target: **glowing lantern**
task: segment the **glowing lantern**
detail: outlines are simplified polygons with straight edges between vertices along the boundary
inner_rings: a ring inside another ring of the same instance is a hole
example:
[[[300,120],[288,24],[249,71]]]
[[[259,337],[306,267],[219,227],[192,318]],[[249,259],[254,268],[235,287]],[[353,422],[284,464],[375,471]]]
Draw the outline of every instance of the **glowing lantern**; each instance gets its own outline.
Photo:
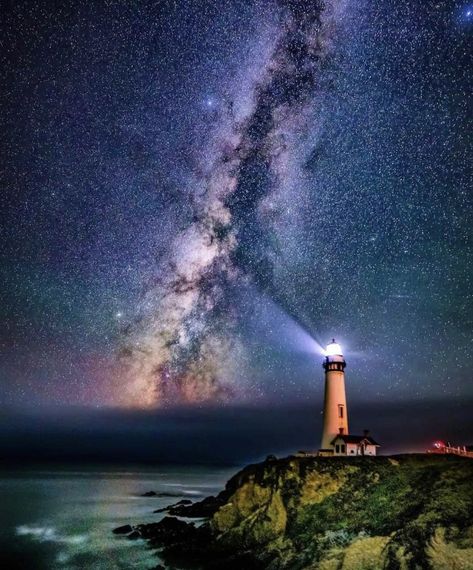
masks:
[[[327,345],[325,353],[326,356],[342,356],[342,350],[340,346],[337,342],[336,343],[334,338],[331,343]]]

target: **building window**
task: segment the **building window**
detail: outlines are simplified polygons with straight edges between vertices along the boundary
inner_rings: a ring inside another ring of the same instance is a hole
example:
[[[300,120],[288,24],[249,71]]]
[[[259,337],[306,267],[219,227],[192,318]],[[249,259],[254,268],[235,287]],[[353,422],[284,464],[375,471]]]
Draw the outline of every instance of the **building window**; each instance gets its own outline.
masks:
[[[339,453],[340,449],[340,446],[338,445],[336,445],[335,448],[336,453]]]
[[[339,413],[339,418],[344,418],[344,407],[343,405],[339,405],[338,407]]]
[[[354,450],[352,448],[350,452],[352,454],[354,454]]]
[[[344,453],[346,452],[346,447],[345,445],[341,445],[341,452]]]

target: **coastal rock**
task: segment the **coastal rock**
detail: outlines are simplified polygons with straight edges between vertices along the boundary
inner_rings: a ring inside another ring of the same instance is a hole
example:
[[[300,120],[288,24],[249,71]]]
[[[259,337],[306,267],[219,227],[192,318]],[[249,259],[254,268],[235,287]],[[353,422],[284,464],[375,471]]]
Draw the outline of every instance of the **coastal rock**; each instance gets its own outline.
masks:
[[[142,497],[147,497],[170,498],[177,498],[182,497],[183,493],[182,492],[172,491],[162,491],[158,492],[154,491],[148,491],[140,495]],[[191,503],[192,501],[188,499],[182,499],[185,501]]]
[[[132,532],[133,528],[128,524],[113,529],[113,533],[116,534],[128,534]]]
[[[173,544],[189,538],[195,529],[193,524],[190,524],[173,517],[164,517],[160,522],[142,525],[138,525],[137,529],[143,537],[149,539],[158,544]]]
[[[218,510],[221,507],[225,504],[225,498],[220,498],[220,494],[219,497],[210,496],[201,501],[196,503],[186,504],[181,501],[170,507],[168,513],[174,516],[179,516],[191,518],[205,518],[213,516]]]
[[[192,500],[188,499],[183,499],[171,505],[169,505],[163,508],[158,509],[153,511],[153,513],[158,513],[169,512],[173,509],[177,507],[183,506],[187,506],[192,504]],[[175,513],[170,513],[173,514]]]
[[[141,533],[152,545],[161,549],[160,555],[166,563],[175,568],[196,567],[206,570],[222,569],[311,570],[373,570],[383,568],[410,570],[459,568],[473,570],[473,461],[462,457],[423,455],[418,454],[392,457],[329,458],[325,457],[290,457],[248,466],[232,477],[219,495],[191,505],[177,505],[169,510],[187,516],[191,513],[208,518],[207,522],[198,526],[168,516],[159,523],[137,527]]]

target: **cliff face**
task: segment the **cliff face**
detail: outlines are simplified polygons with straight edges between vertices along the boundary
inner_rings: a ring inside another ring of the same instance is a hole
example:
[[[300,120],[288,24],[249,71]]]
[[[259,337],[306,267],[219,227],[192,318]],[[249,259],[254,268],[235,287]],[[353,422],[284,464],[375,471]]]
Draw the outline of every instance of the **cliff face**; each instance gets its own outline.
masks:
[[[210,520],[211,530],[228,549],[249,550],[268,568],[319,568],[324,570],[398,568],[473,568],[473,461],[457,457],[416,455],[387,458],[291,458],[267,462],[246,468],[229,481],[226,491],[227,499]]]
[[[348,570],[391,569],[473,569],[473,461],[456,457],[416,455],[408,456],[365,458],[289,458],[269,461],[247,467],[232,478],[215,502],[214,513],[204,527],[194,529],[183,543],[167,545],[163,555],[179,552],[180,558],[187,551],[199,568],[263,568],[271,570],[294,569]],[[185,515],[184,509],[178,514]]]

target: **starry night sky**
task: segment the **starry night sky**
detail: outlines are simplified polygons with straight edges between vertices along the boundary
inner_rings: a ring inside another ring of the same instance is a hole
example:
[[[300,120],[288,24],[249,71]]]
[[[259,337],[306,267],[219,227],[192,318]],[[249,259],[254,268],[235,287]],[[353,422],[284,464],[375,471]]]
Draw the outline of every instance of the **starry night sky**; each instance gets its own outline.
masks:
[[[3,410],[63,406],[128,406],[134,409],[205,405],[304,403],[320,413],[323,388],[321,348],[334,336],[346,350],[348,398],[378,406],[440,400],[466,417],[472,397],[473,339],[473,201],[471,197],[473,136],[473,4],[466,1],[318,0],[224,0],[64,2],[57,6],[36,0],[2,5],[0,256],[0,401]]]

